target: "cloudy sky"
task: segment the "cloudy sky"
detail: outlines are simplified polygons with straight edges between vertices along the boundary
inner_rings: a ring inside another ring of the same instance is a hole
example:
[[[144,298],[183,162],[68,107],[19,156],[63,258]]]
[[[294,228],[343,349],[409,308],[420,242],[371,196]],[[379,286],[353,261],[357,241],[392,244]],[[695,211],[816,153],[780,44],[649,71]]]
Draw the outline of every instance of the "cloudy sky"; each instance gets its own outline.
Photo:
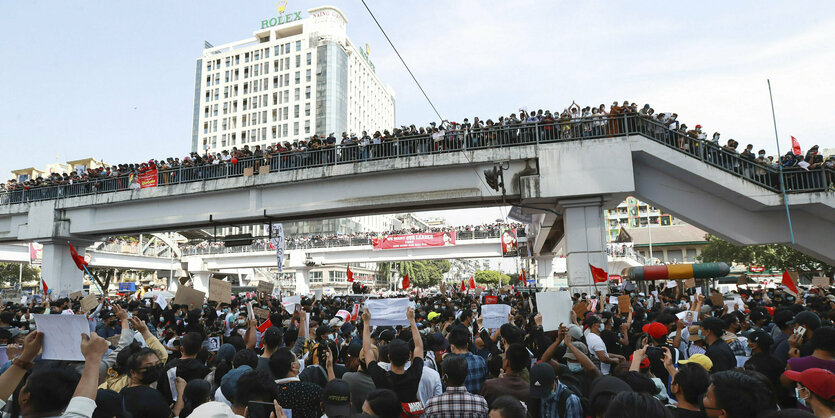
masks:
[[[561,110],[574,101],[584,106],[626,100],[650,104],[658,111],[675,111],[689,127],[701,123],[707,131],[776,152],[766,79],[772,80],[781,148],[785,153],[793,134],[805,149],[815,143],[826,149],[835,147],[828,104],[835,96],[835,1],[703,2],[500,1],[484,0],[420,1],[366,0],[445,119],[455,120],[476,116],[484,118],[509,114],[519,108]],[[218,1],[25,1],[0,1],[0,52],[5,60],[0,69],[0,141],[4,149],[0,172],[7,177],[10,170],[91,156],[113,163],[186,155],[190,148],[195,63],[205,39],[216,45],[249,37],[263,19],[275,15],[274,0]],[[426,123],[436,117],[359,0],[331,0],[349,17],[348,34],[356,44],[369,43],[379,77],[395,90],[397,103],[397,124]],[[322,4],[314,1],[288,0],[287,11],[304,10]],[[493,209],[478,216],[492,222],[500,211]]]

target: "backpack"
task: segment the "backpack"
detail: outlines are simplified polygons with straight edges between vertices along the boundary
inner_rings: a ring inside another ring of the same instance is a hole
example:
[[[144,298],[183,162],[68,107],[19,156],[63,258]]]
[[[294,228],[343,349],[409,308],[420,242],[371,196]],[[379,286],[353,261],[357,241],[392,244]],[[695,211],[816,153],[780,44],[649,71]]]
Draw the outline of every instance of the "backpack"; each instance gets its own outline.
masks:
[[[561,392],[558,398],[558,413],[560,418],[566,418],[567,402],[571,395],[575,395],[580,401],[582,412],[582,416],[585,417],[590,416],[591,412],[591,405],[588,399],[580,395],[581,392],[574,386],[563,383],[567,388]]]

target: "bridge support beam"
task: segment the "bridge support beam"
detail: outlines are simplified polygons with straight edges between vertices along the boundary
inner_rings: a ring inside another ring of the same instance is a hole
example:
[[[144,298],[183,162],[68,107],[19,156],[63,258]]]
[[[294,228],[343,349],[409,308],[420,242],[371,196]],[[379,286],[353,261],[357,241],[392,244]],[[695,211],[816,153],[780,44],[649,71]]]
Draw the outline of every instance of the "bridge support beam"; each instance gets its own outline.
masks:
[[[296,289],[296,294],[301,295],[305,295],[309,293],[310,287],[310,275],[311,267],[301,267],[295,269]]]
[[[552,282],[551,280],[553,276],[553,266],[554,256],[538,256],[533,258],[536,262],[537,271],[536,278],[536,286],[549,286]]]
[[[67,296],[73,292],[82,290],[84,272],[78,269],[72,258],[69,248],[68,240],[54,240],[52,241],[42,242],[43,246],[41,276],[46,283],[48,288],[52,290],[53,299]],[[84,255],[84,249],[92,242],[86,241],[69,240],[80,254]]]
[[[197,290],[208,293],[209,286],[209,282],[213,272],[205,271],[198,271],[196,272],[191,272],[192,286],[195,290]]]
[[[572,292],[584,292],[591,293],[595,291],[595,286],[590,272],[589,264],[603,269],[607,268],[606,241],[605,237],[606,231],[602,208],[603,200],[598,197],[580,199],[562,200],[558,203],[563,209],[565,233],[565,245],[568,279],[568,283]]]

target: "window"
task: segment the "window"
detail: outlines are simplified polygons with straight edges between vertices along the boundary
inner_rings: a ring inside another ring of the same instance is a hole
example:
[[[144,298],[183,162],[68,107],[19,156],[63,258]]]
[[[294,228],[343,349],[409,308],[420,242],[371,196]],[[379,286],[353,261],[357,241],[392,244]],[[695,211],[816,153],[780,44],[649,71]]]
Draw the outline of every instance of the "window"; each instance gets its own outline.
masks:
[[[294,91],[295,94],[294,95],[295,100],[298,101],[300,100],[300,90],[299,88],[295,88]]]
[[[254,60],[258,60],[260,57],[260,53],[259,51],[255,51],[254,54]]]
[[[297,40],[295,44],[295,48],[296,52],[302,51],[301,50],[301,40]]]
[[[696,262],[697,260],[696,261],[697,254],[696,249],[686,249],[686,253],[685,260],[683,261],[690,262]]]
[[[280,53],[280,45],[278,45],[274,47],[274,56],[278,56]]]
[[[284,123],[282,129],[282,135],[283,137],[287,137],[288,135],[288,124]]]
[[[301,65],[301,57],[300,55],[296,55],[295,64],[296,62],[296,68],[299,68]]]
[[[300,116],[300,109],[299,105],[295,105],[294,108],[294,117],[297,118]]]
[[[294,135],[298,136],[299,134],[299,122],[294,122]]]
[[[311,97],[311,86],[306,86],[305,89],[305,99],[310,99]]]
[[[312,53],[307,53],[306,56],[306,65],[311,65],[312,61]]]
[[[264,59],[269,58],[269,48],[265,48],[263,53],[264,53]]]
[[[305,123],[305,134],[309,134],[310,132],[310,120],[306,120]]]
[[[310,116],[310,103],[306,103],[305,106],[305,116]]]
[[[674,262],[681,263],[682,261],[682,250],[668,250],[667,253],[666,261],[669,262]]]
[[[245,52],[245,61],[243,62],[248,63],[249,61],[249,55],[251,55],[247,52],[246,54]],[[243,141],[243,137],[242,135],[242,139]]]
[[[229,86],[225,86],[224,89],[224,98],[228,98],[229,96]]]
[[[226,57],[225,60],[225,66],[228,67],[230,66],[231,62],[231,57]]]
[[[300,82],[300,72],[298,71],[296,72],[295,73],[295,84],[299,84]]]

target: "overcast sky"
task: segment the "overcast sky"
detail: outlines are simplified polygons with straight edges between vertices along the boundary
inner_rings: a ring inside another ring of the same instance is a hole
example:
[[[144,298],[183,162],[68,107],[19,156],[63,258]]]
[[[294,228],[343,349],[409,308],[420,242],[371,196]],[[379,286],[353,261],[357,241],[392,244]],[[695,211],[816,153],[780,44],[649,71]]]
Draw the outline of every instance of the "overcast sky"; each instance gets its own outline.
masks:
[[[610,104],[614,100],[651,104],[658,111],[675,111],[690,128],[701,123],[706,130],[776,153],[766,79],[771,77],[782,151],[786,152],[793,134],[805,150],[813,144],[835,148],[828,105],[835,96],[835,2],[807,1],[664,2],[534,1],[399,1],[366,0],[443,116],[451,121],[479,115],[482,119],[512,113],[519,108],[561,110],[574,101],[582,105]],[[0,56],[0,142],[4,146],[0,172],[6,178],[10,170],[90,156],[115,163],[185,155],[190,151],[195,63],[205,39],[216,45],[252,36],[262,20],[275,15],[275,1],[23,1],[0,0]],[[438,119],[358,0],[331,0],[348,17],[348,34],[357,45],[369,43],[378,75],[396,91],[397,124],[424,123]],[[315,1],[288,0],[287,11],[304,10],[322,4]],[[493,221],[500,210],[475,212],[477,220]],[[472,223],[473,216],[462,215],[463,223]]]

